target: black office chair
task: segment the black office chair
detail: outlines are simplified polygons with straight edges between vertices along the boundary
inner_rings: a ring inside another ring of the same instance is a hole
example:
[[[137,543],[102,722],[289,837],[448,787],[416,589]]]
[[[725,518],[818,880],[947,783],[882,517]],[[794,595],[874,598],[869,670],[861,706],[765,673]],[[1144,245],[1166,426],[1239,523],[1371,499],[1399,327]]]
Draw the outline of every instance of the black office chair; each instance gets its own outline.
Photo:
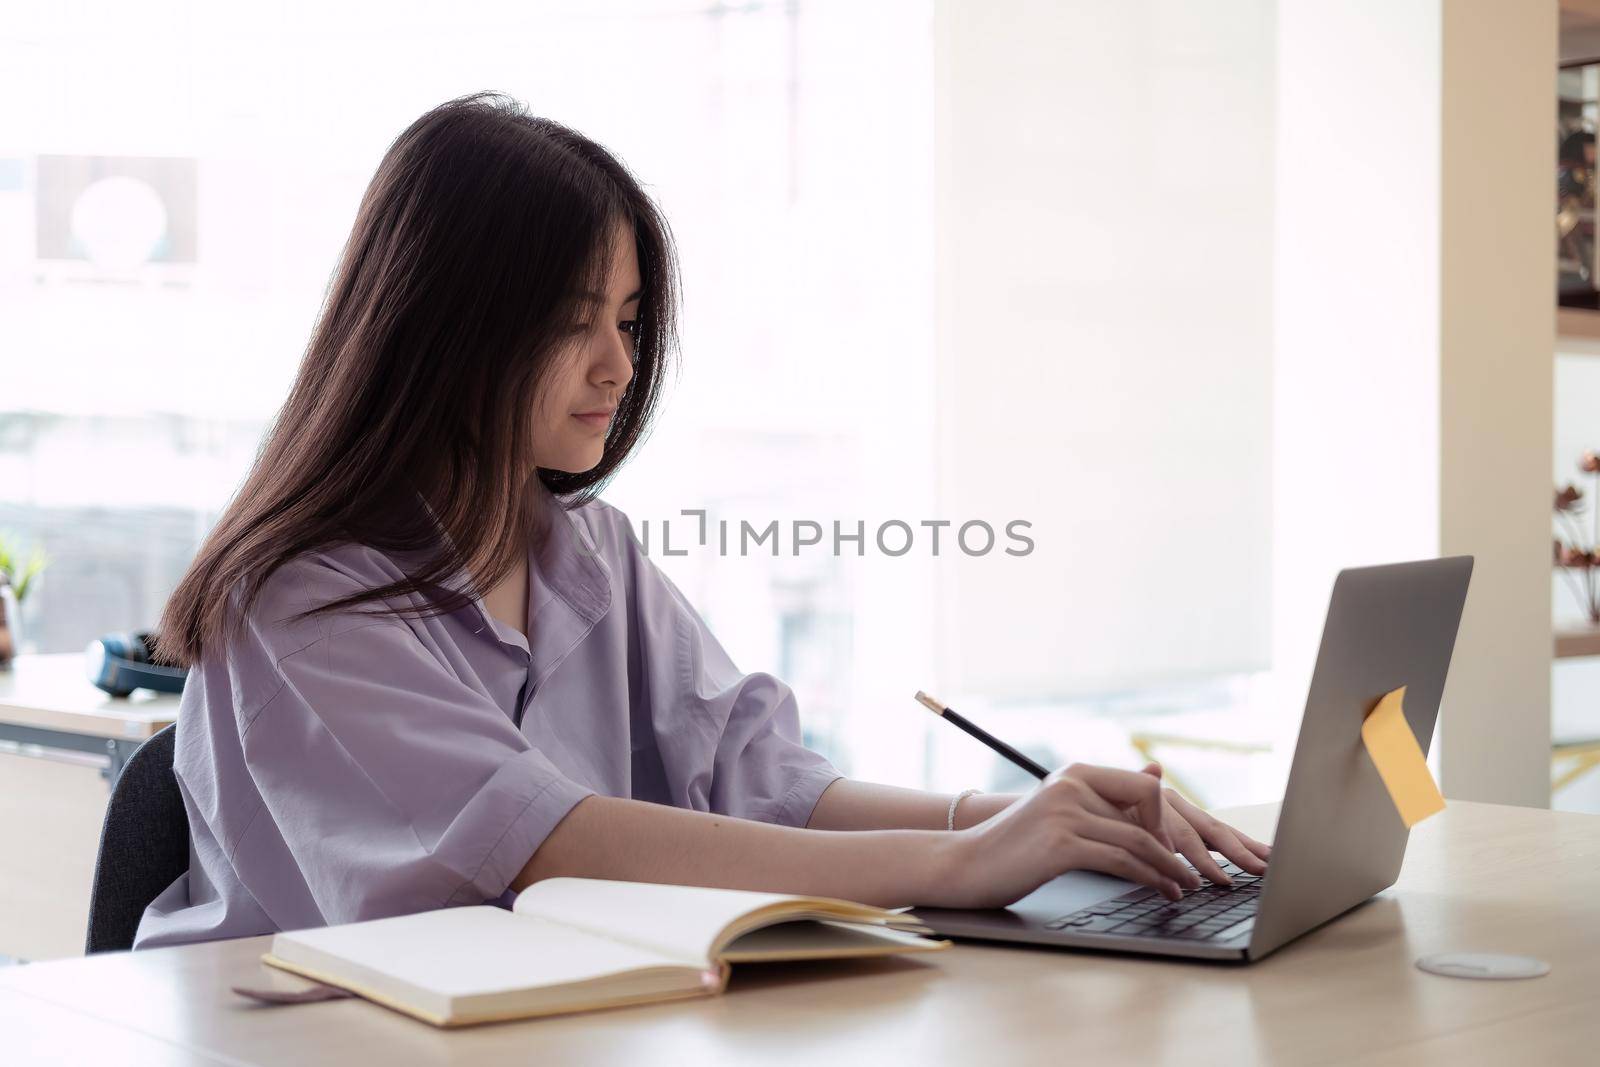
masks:
[[[151,736],[130,756],[113,790],[104,819],[93,879],[85,953],[130,950],[140,919],[147,905],[189,868],[189,829],[184,803],[173,771],[176,723]]]

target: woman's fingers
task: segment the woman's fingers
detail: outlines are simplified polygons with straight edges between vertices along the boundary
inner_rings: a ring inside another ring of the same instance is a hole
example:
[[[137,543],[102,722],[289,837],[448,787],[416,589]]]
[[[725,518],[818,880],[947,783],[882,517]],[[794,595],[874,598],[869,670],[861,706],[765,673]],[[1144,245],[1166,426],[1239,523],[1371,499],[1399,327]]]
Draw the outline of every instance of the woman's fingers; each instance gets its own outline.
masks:
[[[1177,846],[1177,850],[1187,858],[1199,873],[1216,884],[1231,885],[1232,880],[1212,856],[1206,842],[1194,825],[1176,805],[1174,798],[1182,798],[1173,790],[1166,788],[1163,792],[1169,824],[1169,832]],[[1160,777],[1161,769],[1158,763],[1153,762],[1146,765],[1140,772]]]
[[[1170,810],[1166,814],[1167,837],[1175,847],[1167,848],[1167,854],[1180,853],[1189,859],[1202,876],[1226,885],[1229,880],[1215,861],[1197,832],[1176,811]],[[1134,809],[1116,807],[1090,790],[1084,800],[1084,810],[1118,822],[1132,829],[1138,829]],[[1191,880],[1184,884],[1198,886],[1197,876],[1191,873]]]
[[[1258,841],[1244,834],[1236,828],[1231,828],[1235,834],[1244,845],[1259,858],[1265,861],[1270,859],[1271,849],[1270,845]]]
[[[1100,871],[1154,888],[1173,901],[1181,899],[1182,893],[1178,883],[1123,848],[1092,839],[1081,839],[1077,847],[1078,854],[1070,869],[1088,869]]]
[[[1230,885],[1231,879],[1214,859],[1199,832],[1174,808],[1172,817],[1175,822],[1181,824],[1172,833],[1180,852],[1191,862],[1200,874],[1217,884]]]
[[[1086,814],[1078,828],[1079,836],[1118,847],[1178,884],[1191,889],[1200,888],[1200,878],[1169,849],[1144,830],[1120,818]]]
[[[1208,820],[1232,835],[1252,857],[1265,863],[1270,857],[1271,846],[1256,840],[1236,829],[1211,817],[1182,798],[1175,791],[1167,790],[1167,794],[1174,811],[1185,821],[1194,826],[1195,821],[1183,807],[1179,807],[1177,801],[1181,801],[1188,808],[1203,815]],[[1140,772],[1160,779],[1163,771],[1159,762],[1151,761],[1142,768]],[[1229,859],[1247,870],[1253,868],[1246,862],[1242,862],[1240,857],[1219,847]],[[1207,868],[1185,847],[1182,851],[1203,871]],[[1207,871],[1207,877],[1218,880],[1215,875]],[[1208,853],[1206,859],[1213,865]]]
[[[1197,807],[1173,791],[1168,790],[1168,799],[1176,811],[1193,827],[1208,847],[1222,853],[1225,857],[1246,871],[1255,874],[1262,874],[1266,869],[1265,859],[1252,849],[1248,848],[1233,829]],[[1214,881],[1219,880],[1208,874]]]
[[[1216,884],[1231,885],[1231,879],[1214,859],[1204,841],[1194,827],[1171,802],[1172,791],[1164,790],[1169,835],[1176,845],[1177,851],[1189,859],[1199,873]],[[1141,769],[1141,773],[1160,779],[1163,775],[1160,762],[1150,761]]]
[[[1119,807],[1133,806],[1136,810],[1139,824],[1166,846],[1169,852],[1175,850],[1172,841],[1165,828],[1164,806],[1159,779],[1150,775],[1113,768],[1078,764],[1068,768],[1066,773],[1087,785],[1099,796]]]
[[[1083,788],[1080,797],[1081,804],[1084,809],[1098,815],[1121,820],[1133,825],[1140,825],[1139,811],[1132,805],[1117,805],[1104,798],[1085,782],[1080,782]]]

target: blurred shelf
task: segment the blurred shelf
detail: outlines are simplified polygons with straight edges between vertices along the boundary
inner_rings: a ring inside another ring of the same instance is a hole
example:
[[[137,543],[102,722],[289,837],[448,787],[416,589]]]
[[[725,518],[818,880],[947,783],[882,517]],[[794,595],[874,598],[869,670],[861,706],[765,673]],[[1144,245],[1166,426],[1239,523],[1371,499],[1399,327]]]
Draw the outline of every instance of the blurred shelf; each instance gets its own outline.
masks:
[[[1600,355],[1600,311],[1575,308],[1558,307],[1556,330],[1558,350],[1565,354]]]
[[[1600,656],[1600,627],[1586,627],[1571,629],[1556,629],[1554,636],[1554,655],[1556,659],[1592,656]]]

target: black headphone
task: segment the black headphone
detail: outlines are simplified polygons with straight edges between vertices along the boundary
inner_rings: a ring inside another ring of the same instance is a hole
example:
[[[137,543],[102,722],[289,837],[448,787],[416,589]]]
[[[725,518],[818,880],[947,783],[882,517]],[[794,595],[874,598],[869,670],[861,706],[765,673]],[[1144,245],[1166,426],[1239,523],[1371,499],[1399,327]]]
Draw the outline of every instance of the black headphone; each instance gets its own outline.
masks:
[[[181,693],[187,674],[187,668],[162,666],[152,662],[150,646],[153,635],[149,632],[108,634],[88,644],[85,654],[89,682],[113,696],[126,697],[137,687],[168,693]]]

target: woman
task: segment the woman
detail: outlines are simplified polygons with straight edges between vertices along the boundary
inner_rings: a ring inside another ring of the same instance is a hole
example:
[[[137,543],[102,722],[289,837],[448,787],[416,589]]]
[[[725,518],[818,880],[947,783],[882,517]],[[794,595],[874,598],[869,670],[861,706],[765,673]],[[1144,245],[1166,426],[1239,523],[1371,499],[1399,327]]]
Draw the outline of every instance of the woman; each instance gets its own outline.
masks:
[[[1171,897],[1199,882],[1173,849],[1222,882],[1207,845],[1258,873],[1269,850],[1160,789],[1159,773],[1068,767],[1025,796],[945,796],[847,780],[801,743],[793,693],[769,674],[741,674],[683,596],[639,549],[625,517],[594,496],[640,440],[655,407],[676,318],[676,263],[665,220],[623,167],[601,147],[500,97],[479,93],[429,111],[393,143],[370,185],[293,388],[250,474],[172,596],[160,625],[159,658],[189,665],[175,765],[192,829],[191,868],[145,911],[135,947],[265,933],[508,898],[538,878],[567,875],[802,892],[890,905],[1003,906],[1068,868],[1095,868],[1157,887]]]

